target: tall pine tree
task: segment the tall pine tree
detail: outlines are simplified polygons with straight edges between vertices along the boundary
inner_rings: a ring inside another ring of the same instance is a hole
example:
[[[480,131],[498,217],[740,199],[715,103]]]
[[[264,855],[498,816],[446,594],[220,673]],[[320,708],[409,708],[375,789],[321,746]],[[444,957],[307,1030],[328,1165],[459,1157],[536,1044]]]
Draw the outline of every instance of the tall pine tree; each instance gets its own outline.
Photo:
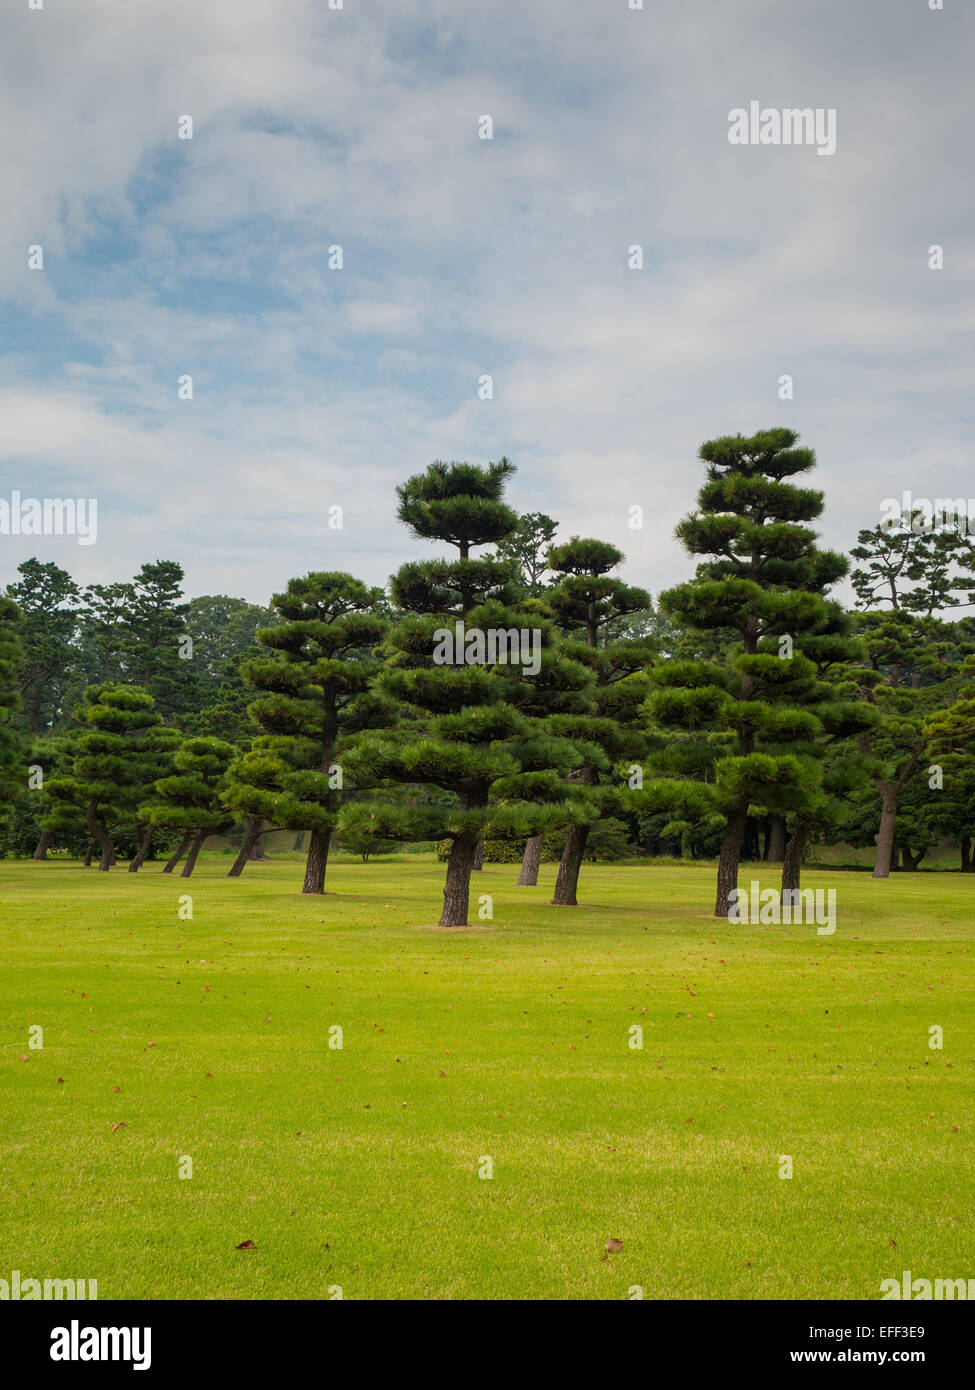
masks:
[[[675,533],[689,554],[702,557],[693,580],[659,595],[664,613],[686,627],[699,630],[730,629],[737,640],[725,658],[669,662],[654,670],[649,710],[658,728],[671,734],[656,763],[668,775],[643,791],[647,809],[680,811],[689,820],[719,814],[724,822],[714,914],[726,918],[733,905],[747,816],[752,808],[779,815],[802,811],[819,779],[820,765],[803,751],[824,728],[813,710],[824,694],[813,662],[801,653],[802,635],[819,629],[828,616],[823,594],[848,568],[843,556],[816,548],[816,533],[807,524],[822,513],[823,493],[788,482],[816,466],[813,450],[797,447],[797,433],[780,427],[748,437],[736,434],[706,442],[699,452],[708,469],[695,512],[680,522]]]
[[[450,840],[441,926],[467,925],[470,883],[478,842],[486,837],[526,839],[565,815],[559,774],[574,765],[579,752],[570,740],[552,735],[543,712],[542,687],[552,687],[556,704],[587,687],[585,669],[560,668],[552,625],[518,605],[523,589],[511,564],[491,556],[476,559],[471,552],[484,545],[499,545],[517,532],[518,516],[504,501],[504,489],[515,468],[506,458],[485,467],[465,462],[436,462],[398,488],[399,516],[417,538],[451,544],[458,556],[404,564],[390,582],[393,601],[406,615],[389,634],[390,663],[382,685],[405,709],[400,727],[360,739],[349,760],[358,785],[420,784],[444,795],[413,807],[373,800],[344,807],[343,824],[388,838]]]

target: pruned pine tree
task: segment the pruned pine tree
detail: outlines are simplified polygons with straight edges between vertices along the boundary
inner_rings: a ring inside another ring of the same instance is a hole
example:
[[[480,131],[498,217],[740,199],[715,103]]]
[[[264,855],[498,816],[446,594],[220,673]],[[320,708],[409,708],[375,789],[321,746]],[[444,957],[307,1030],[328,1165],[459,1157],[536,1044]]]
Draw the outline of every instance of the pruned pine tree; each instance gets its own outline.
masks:
[[[692,580],[660,595],[662,611],[680,624],[696,630],[730,629],[738,639],[727,656],[710,660],[666,662],[654,669],[648,711],[657,730],[665,736],[654,758],[663,778],[643,787],[643,810],[671,810],[692,821],[719,814],[724,823],[714,914],[726,918],[733,907],[746,820],[751,808],[780,816],[798,812],[807,804],[822,769],[804,752],[824,728],[814,710],[823,693],[814,662],[802,654],[802,637],[822,624],[827,614],[823,594],[848,569],[844,557],[816,548],[816,534],[807,524],[822,512],[822,493],[787,481],[815,467],[814,451],[796,446],[798,436],[790,429],[771,429],[748,438],[738,435],[708,441],[699,452],[708,469],[695,512],[679,523],[676,534],[689,554],[703,557]]]
[[[182,735],[177,729],[160,724],[146,730],[139,750],[140,767],[139,772],[144,795],[160,778],[167,776],[173,771],[174,757],[183,742]],[[137,808],[136,819],[138,838],[136,850],[129,863],[128,873],[138,872],[147,857],[156,827],[152,821],[143,819],[141,809]]]
[[[53,778],[48,784],[48,792],[55,800],[83,807],[86,827],[100,854],[99,871],[108,871],[116,861],[112,833],[120,827],[135,822],[136,810],[158,773],[159,752],[148,735],[162,722],[147,691],[130,685],[108,683],[88,688],[78,719],[85,726],[76,738],[71,776]]]
[[[186,740],[173,757],[175,772],[154,782],[154,796],[140,807],[139,814],[148,823],[158,828],[177,832],[188,853],[181,877],[189,877],[192,873],[206,836],[222,833],[232,825],[234,816],[221,801],[227,772],[237,752],[232,745],[217,738],[195,737]]]
[[[521,586],[509,563],[471,555],[478,547],[499,544],[516,531],[518,516],[504,501],[504,488],[514,470],[508,459],[485,465],[437,462],[399,487],[399,516],[417,538],[452,545],[458,557],[406,563],[391,580],[392,599],[405,615],[388,636],[389,663],[381,685],[404,709],[399,726],[358,740],[348,760],[358,786],[422,785],[443,795],[415,806],[375,799],[343,807],[342,824],[392,839],[450,840],[441,926],[467,925],[471,874],[479,839],[526,839],[565,816],[562,779],[579,755],[571,740],[553,734],[541,709],[550,690],[555,704],[585,690],[589,677],[560,658],[553,624],[519,605]]]
[[[23,657],[23,649],[19,633],[22,617],[19,609],[12,599],[0,595],[0,829],[5,826],[13,804],[26,790],[26,770],[24,766],[25,740],[17,719],[21,703],[18,685]]]
[[[344,572],[317,572],[290,581],[286,591],[273,597],[271,604],[280,624],[259,630],[258,639],[269,655],[243,663],[244,678],[259,694],[249,707],[250,716],[264,732],[231,775],[230,804],[275,826],[310,832],[302,893],[324,894],[328,853],[345,782],[342,758],[349,737],[364,729],[384,726],[393,717],[389,701],[370,688],[381,663],[371,653],[383,636],[384,624],[374,611],[383,594]]]
[[[545,598],[565,636],[564,651],[591,671],[594,679],[594,707],[586,716],[554,721],[559,733],[577,738],[584,757],[572,774],[578,794],[570,800],[572,819],[558,870],[552,902],[556,905],[577,905],[578,879],[591,826],[622,808],[625,785],[617,765],[637,765],[647,750],[647,737],[638,715],[648,692],[646,670],[654,658],[654,644],[645,638],[610,638],[610,633],[627,625],[622,621],[651,610],[651,595],[611,574],[626,558],[618,548],[601,540],[572,537],[568,543],[550,548],[547,563],[558,579]]]
[[[874,705],[863,697],[857,678],[857,669],[864,651],[854,635],[854,620],[835,600],[827,600],[821,621],[798,637],[800,651],[814,663],[820,693],[810,708],[820,723],[820,732],[802,749],[801,757],[821,763],[821,769],[802,779],[803,800],[796,805],[789,819],[789,834],[781,855],[783,896],[800,890],[802,862],[812,834],[840,822],[849,794],[866,783],[871,773],[871,763],[863,751],[870,732],[879,725],[881,715]]]

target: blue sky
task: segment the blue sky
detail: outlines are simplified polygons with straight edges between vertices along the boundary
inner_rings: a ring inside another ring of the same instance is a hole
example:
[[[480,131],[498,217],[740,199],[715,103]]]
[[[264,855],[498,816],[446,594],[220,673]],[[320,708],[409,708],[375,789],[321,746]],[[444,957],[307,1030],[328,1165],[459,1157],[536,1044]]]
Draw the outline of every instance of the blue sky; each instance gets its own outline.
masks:
[[[952,0],[938,13],[921,0],[654,3],[632,12],[624,0],[533,0],[533,4],[349,0],[336,12],[319,0],[145,0],[125,8],[111,0],[46,1],[43,11],[7,8],[2,49],[3,182],[0,494],[97,496],[99,543],[80,548],[69,538],[0,537],[0,583],[31,553],[57,560],[83,581],[128,577],[147,558],[181,561],[190,593],[228,592],[263,601],[295,572],[344,567],[375,583],[423,549],[394,519],[394,485],[436,457],[514,460],[513,505],[550,513],[568,533],[602,535],[627,552],[627,577],[656,591],[691,571],[671,535],[701,481],[696,449],[709,436],[789,423],[818,451],[828,542],[846,550],[889,495],[975,495],[971,458],[973,225],[970,168],[972,11]],[[730,146],[727,113],[755,98],[765,106],[836,107],[838,150]],[[944,244],[945,270],[928,270],[927,247]],[[44,246],[45,270],[27,271],[29,245]],[[627,247],[644,246],[645,270],[627,270]],[[494,400],[476,398],[481,373],[494,376]],[[493,116],[495,140],[476,139],[480,115]],[[192,373],[195,399],[179,401],[177,380]],[[328,507],[345,507],[344,529],[327,529]],[[328,270],[328,247],[343,245],[344,269]],[[778,399],[778,378],[793,375],[795,399]],[[627,528],[633,504],[645,508],[644,531]],[[182,114],[194,119],[193,141],[176,138]]]

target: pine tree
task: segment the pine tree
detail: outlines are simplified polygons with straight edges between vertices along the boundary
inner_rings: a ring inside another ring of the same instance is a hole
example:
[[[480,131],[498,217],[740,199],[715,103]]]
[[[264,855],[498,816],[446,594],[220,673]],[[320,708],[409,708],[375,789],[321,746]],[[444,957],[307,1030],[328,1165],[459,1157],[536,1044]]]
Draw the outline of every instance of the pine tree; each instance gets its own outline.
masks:
[[[184,841],[189,837],[187,858],[181,877],[190,877],[206,836],[222,833],[231,826],[234,818],[221,801],[227,773],[236,752],[232,745],[216,738],[195,737],[185,740],[173,758],[175,774],[157,780],[154,785],[155,796],[141,807],[139,813],[144,820],[160,828],[178,832]]]
[[[545,599],[568,638],[563,645],[567,655],[591,669],[596,681],[594,709],[582,718],[555,721],[560,732],[578,739],[585,758],[573,775],[584,794],[571,802],[574,814],[558,870],[553,901],[555,905],[577,905],[577,884],[591,827],[623,807],[623,783],[612,769],[624,759],[631,764],[644,755],[648,740],[637,715],[648,692],[645,670],[654,658],[654,644],[642,639],[607,640],[610,631],[651,608],[650,595],[643,589],[631,586],[609,573],[626,559],[614,545],[597,540],[574,537],[566,544],[549,548],[548,565],[559,578]]]
[[[813,662],[801,652],[802,636],[819,628],[828,615],[822,594],[847,571],[843,557],[816,547],[816,533],[804,524],[822,513],[822,493],[785,481],[815,467],[814,451],[796,446],[798,436],[790,429],[772,429],[747,438],[737,434],[707,442],[699,450],[708,474],[698,496],[698,511],[679,523],[676,534],[690,555],[711,557],[699,563],[694,580],[660,594],[660,608],[678,623],[695,630],[731,629],[737,640],[725,659],[668,662],[654,669],[648,709],[659,730],[670,735],[655,759],[665,778],[643,789],[644,809],[677,811],[692,821],[719,814],[725,825],[719,859],[715,915],[726,918],[733,906],[746,820],[751,807],[782,816],[806,807],[818,779],[818,764],[802,753],[824,728],[813,709],[824,693]]]
[[[954,822],[954,831],[961,843],[961,869],[963,873],[975,872],[972,850],[972,836],[975,831],[975,656],[969,655],[962,666],[960,676],[955,682],[954,700],[948,705],[927,717],[925,729],[929,742],[928,752],[941,784],[940,793],[949,803],[948,814]]]
[[[16,719],[22,701],[17,687],[24,654],[19,633],[22,617],[19,609],[11,598],[0,596],[0,828],[5,827],[13,803],[19,799],[24,787],[26,775],[23,763],[26,741]]]
[[[871,761],[863,754],[871,731],[879,724],[881,716],[874,706],[863,697],[857,681],[856,668],[864,653],[854,634],[854,619],[834,600],[826,600],[822,620],[802,633],[797,642],[802,654],[813,662],[820,692],[810,707],[820,723],[820,731],[799,752],[810,771],[800,785],[805,798],[795,806],[789,837],[782,851],[782,896],[800,890],[801,865],[811,835],[839,822],[850,794],[867,782],[871,772]]]
[[[249,706],[250,715],[264,731],[247,757],[233,768],[227,795],[231,805],[254,818],[262,817],[281,827],[310,832],[303,894],[323,894],[329,845],[337,819],[344,779],[341,758],[349,736],[361,729],[385,725],[391,716],[388,702],[368,688],[381,664],[370,653],[383,636],[383,622],[373,611],[383,595],[345,572],[321,572],[290,580],[286,593],[273,596],[272,606],[281,624],[258,631],[259,643],[274,655],[249,661],[242,667],[246,681],[261,694]],[[252,771],[265,774],[263,786],[249,779]]]
[[[145,790],[152,787],[158,780],[172,774],[174,767],[174,758],[182,743],[182,735],[178,730],[160,724],[146,729],[138,748],[138,769],[139,785]],[[142,867],[149,853],[153,836],[157,827],[151,819],[145,819],[140,808],[136,813],[137,845],[128,865],[128,872],[135,873]]]
[[[927,743],[925,717],[951,698],[945,683],[959,663],[948,626],[933,618],[922,619],[900,609],[864,612],[857,619],[858,635],[867,655],[867,664],[860,676],[861,693],[883,717],[862,739],[861,750],[869,758],[871,779],[879,802],[879,824],[876,820],[876,803],[872,815],[878,829],[871,836],[876,845],[873,878],[888,878],[894,863],[898,813],[904,794],[919,771]]]
[[[65,693],[79,656],[74,641],[78,625],[76,605],[80,590],[67,572],[52,562],[41,562],[32,557],[18,566],[19,581],[7,587],[8,596],[18,605],[23,618],[20,633],[25,653],[19,679],[24,715],[30,732],[36,735],[55,727],[62,718]]]
[[[149,692],[133,686],[111,683],[88,688],[78,719],[86,727],[77,735],[71,776],[52,779],[47,785],[50,796],[70,808],[82,806],[88,831],[100,851],[99,871],[108,871],[116,860],[112,835],[135,820],[137,808],[158,772],[158,751],[146,736],[162,722]]]
[[[143,564],[133,581],[131,603],[126,616],[126,678],[129,683],[144,687],[151,695],[167,723],[178,713],[195,707],[199,697],[199,673],[190,657],[185,620],[189,605],[181,603],[183,574],[181,566],[172,560]]]
[[[473,558],[471,552],[480,546],[500,544],[516,532],[519,517],[504,501],[504,489],[515,468],[506,458],[483,467],[466,462],[436,463],[398,487],[399,516],[417,538],[451,544],[459,556],[404,564],[390,582],[393,601],[406,614],[389,635],[390,663],[381,685],[405,709],[400,727],[359,739],[348,760],[357,785],[410,784],[435,788],[445,796],[412,807],[372,800],[343,807],[342,824],[393,839],[450,840],[441,926],[467,925],[470,882],[478,841],[485,837],[522,839],[539,832],[565,812],[559,773],[569,769],[579,753],[570,740],[553,736],[542,713],[545,686],[553,689],[556,704],[572,698],[571,684],[586,688],[585,670],[560,669],[552,624],[518,606],[521,587],[511,565],[494,557]],[[521,630],[527,633],[539,669],[521,647]]]

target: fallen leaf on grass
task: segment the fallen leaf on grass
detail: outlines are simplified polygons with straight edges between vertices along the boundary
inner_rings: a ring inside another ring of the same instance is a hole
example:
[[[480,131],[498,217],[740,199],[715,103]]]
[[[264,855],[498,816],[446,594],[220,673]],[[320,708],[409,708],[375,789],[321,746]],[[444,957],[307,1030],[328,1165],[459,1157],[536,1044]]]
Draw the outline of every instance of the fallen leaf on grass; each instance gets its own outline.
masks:
[[[617,1238],[610,1238],[605,1244],[604,1250],[608,1253],[618,1253],[622,1251],[623,1247],[623,1241]]]
[[[127,1122],[121,1121],[112,1125],[112,1133],[116,1132],[116,1131],[122,1127],[126,1127]]]
[[[238,1250],[249,1250],[257,1248],[252,1240],[247,1240],[234,1247]]]

